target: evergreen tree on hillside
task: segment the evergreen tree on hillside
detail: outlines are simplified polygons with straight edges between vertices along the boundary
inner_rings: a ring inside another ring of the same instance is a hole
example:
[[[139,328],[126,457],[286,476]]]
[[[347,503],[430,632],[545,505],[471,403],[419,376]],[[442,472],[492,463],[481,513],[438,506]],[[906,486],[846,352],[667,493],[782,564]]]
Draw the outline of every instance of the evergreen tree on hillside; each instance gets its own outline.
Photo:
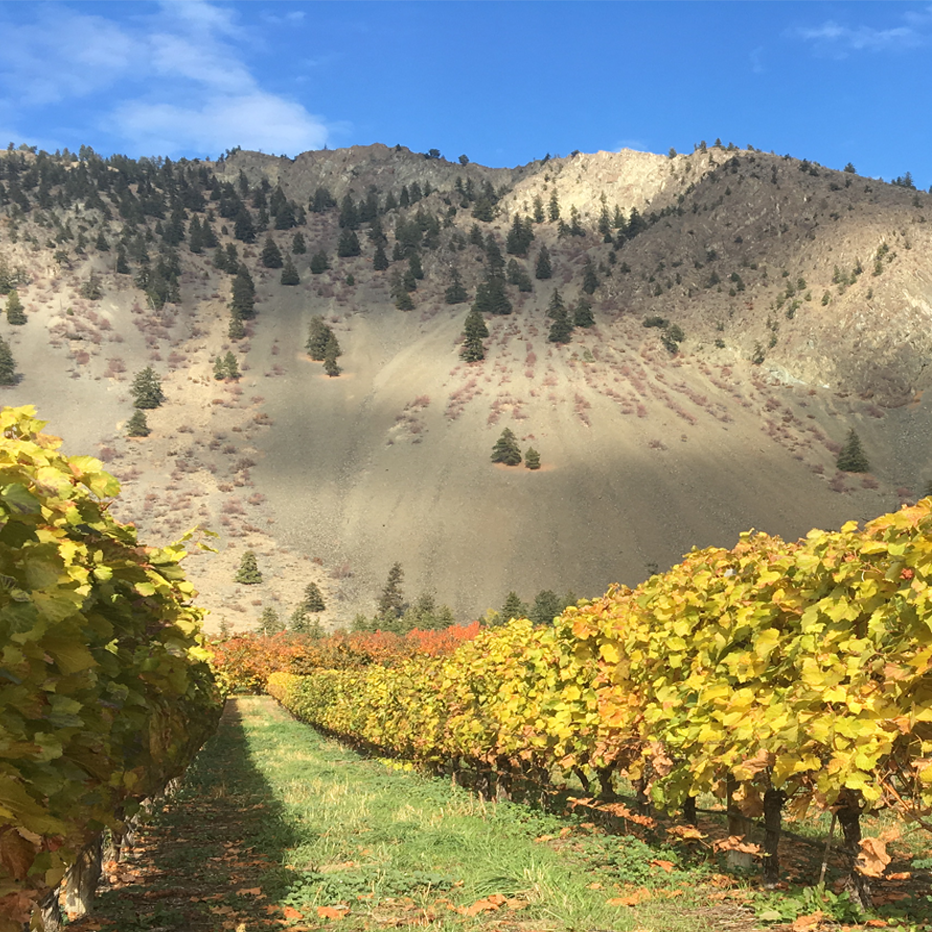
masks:
[[[533,286],[529,276],[523,266],[518,263],[515,259],[510,259],[507,268],[507,282],[518,287],[519,292],[527,293],[533,291]]]
[[[307,250],[305,238],[302,233],[299,231],[294,234],[291,252],[296,255],[302,254],[306,254]]]
[[[515,212],[512,225],[506,238],[506,251],[509,255],[526,256],[530,245],[534,238],[534,235],[530,218],[524,220]]]
[[[261,583],[263,577],[261,572],[258,567],[256,556],[253,551],[247,551],[243,554],[240,565],[234,578],[236,582],[246,585],[253,585]]]
[[[468,294],[462,283],[458,269],[454,266],[451,271],[451,283],[444,293],[445,301],[448,305],[452,305],[465,302],[468,298]]]
[[[306,587],[304,591],[304,597],[301,606],[304,611],[310,614],[322,612],[326,610],[326,605],[322,594],[317,584],[311,581]]]
[[[481,315],[473,308],[467,316],[464,328],[464,343],[460,353],[462,359],[467,362],[476,362],[484,359],[484,346],[483,341],[489,334],[487,326]]]
[[[127,436],[132,437],[146,437],[152,432],[148,425],[146,414],[143,410],[137,409],[127,422],[126,427]]]
[[[300,277],[292,259],[288,257],[281,272],[280,283],[286,286],[297,286],[300,282]]]
[[[255,288],[251,276],[244,265],[240,265],[231,287],[231,313],[241,321],[254,319],[255,315]]]
[[[130,392],[134,398],[134,404],[136,408],[145,409],[157,408],[164,402],[165,398],[159,377],[151,367],[146,367],[135,376]]]
[[[554,189],[550,195],[548,215],[550,221],[553,222],[559,221],[561,213],[558,197],[556,190]]]
[[[326,375],[331,378],[339,376],[342,371],[336,360],[340,354],[339,346],[332,332],[328,341],[323,362]]]
[[[310,261],[310,272],[315,275],[321,274],[331,268],[327,255],[325,251],[321,250],[313,255]]]
[[[532,470],[537,470],[541,468],[540,454],[535,448],[529,447],[525,454],[525,464],[527,469]]]
[[[361,248],[358,237],[354,230],[346,227],[343,231],[338,242],[337,255],[342,258],[359,256],[361,253]]]
[[[17,383],[18,379],[15,363],[9,344],[0,336],[0,385],[12,385]]]
[[[552,278],[552,268],[549,250],[547,249],[546,245],[542,245],[537,258],[535,270],[535,277],[539,280],[545,280]]]
[[[502,623],[506,623],[513,619],[528,618],[528,607],[519,597],[516,592],[512,590],[507,594],[506,599],[499,613]]]
[[[548,335],[548,341],[552,343],[563,344],[571,342],[573,329],[573,324],[564,308],[562,312],[555,316]]]
[[[329,338],[333,335],[331,329],[324,321],[322,316],[316,315],[311,318],[309,326],[309,333],[306,348],[308,354],[313,360],[322,361],[325,357],[327,350]]]
[[[271,236],[267,236],[264,245],[260,258],[264,267],[269,268],[283,268],[283,258],[281,250],[274,241]]]
[[[870,468],[869,463],[861,445],[860,439],[853,428],[849,431],[846,441],[838,455],[836,465],[838,469],[847,472],[868,472]]]
[[[242,205],[235,217],[234,232],[234,238],[248,244],[254,243],[256,239],[256,233],[255,226],[249,211]]]
[[[395,562],[390,569],[386,582],[382,590],[377,603],[379,620],[390,622],[401,617],[405,609],[402,585],[404,578],[404,573],[400,562]]]
[[[572,318],[574,326],[586,328],[594,326],[595,322],[591,304],[587,299],[580,297],[575,305]]]
[[[262,610],[257,628],[258,633],[267,636],[271,636],[284,630],[284,626],[281,622],[278,612],[272,606],[267,606]]]
[[[582,290],[587,294],[592,295],[598,287],[599,282],[594,265],[588,256],[584,265]]]
[[[119,274],[130,274],[131,270],[127,260],[126,250],[122,243],[118,247],[115,271]]]
[[[380,242],[376,247],[373,257],[373,269],[376,271],[383,271],[389,268],[390,263],[384,249],[384,247]]]
[[[13,288],[9,293],[5,307],[8,323],[12,325],[23,325],[27,323],[27,319],[17,289]]]
[[[510,466],[515,466],[520,464],[522,460],[520,449],[516,437],[510,428],[505,428],[493,447],[491,459],[493,463],[500,463]]]
[[[566,604],[552,590],[542,590],[537,595],[529,613],[529,619],[536,625],[552,625],[555,618],[561,614]]]

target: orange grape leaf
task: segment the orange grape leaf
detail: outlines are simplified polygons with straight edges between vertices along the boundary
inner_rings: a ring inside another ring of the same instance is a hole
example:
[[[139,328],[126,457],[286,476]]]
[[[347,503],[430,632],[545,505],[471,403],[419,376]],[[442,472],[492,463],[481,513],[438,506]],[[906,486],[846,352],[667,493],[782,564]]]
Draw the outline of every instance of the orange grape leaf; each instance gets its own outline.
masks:
[[[326,919],[333,919],[339,921],[345,917],[349,911],[348,907],[342,904],[336,907],[326,906],[321,906],[317,907],[317,914],[319,918]]]
[[[805,932],[820,923],[824,915],[820,909],[814,913],[802,916],[793,921],[791,928],[794,932]]]
[[[283,911],[284,919],[298,919],[303,918],[302,912],[290,906],[286,906]]]
[[[652,895],[650,891],[645,888],[641,888],[626,896],[614,897],[607,900],[606,904],[612,906],[626,906],[628,907],[637,905],[642,902],[651,899]]]
[[[870,919],[865,922],[865,925],[869,927],[878,928],[887,927],[888,924],[886,920],[880,919]]]
[[[892,859],[886,850],[886,841],[881,838],[867,837],[860,841],[860,851],[857,858],[857,868],[860,873],[868,877],[875,878],[881,878],[886,867]]]
[[[912,876],[911,872],[908,871],[904,872],[900,872],[892,873],[887,875],[886,879],[892,881],[905,881],[910,880]]]
[[[714,842],[712,847],[716,851],[733,851],[750,854],[758,855],[762,852],[760,846],[756,844],[745,842],[742,836],[730,836],[726,839],[721,839]]]
[[[481,899],[475,902],[471,905],[457,910],[462,914],[470,917],[475,916],[483,912],[497,911],[501,904],[505,902],[505,898],[498,893],[487,898]]]
[[[701,840],[706,838],[707,836],[694,827],[688,826],[677,825],[667,828],[667,833],[685,840]]]
[[[603,884],[599,882],[591,882],[587,888],[596,890],[602,888]]]
[[[654,866],[658,867],[668,873],[672,872],[674,868],[674,863],[667,860],[657,859],[652,859],[649,863]]]

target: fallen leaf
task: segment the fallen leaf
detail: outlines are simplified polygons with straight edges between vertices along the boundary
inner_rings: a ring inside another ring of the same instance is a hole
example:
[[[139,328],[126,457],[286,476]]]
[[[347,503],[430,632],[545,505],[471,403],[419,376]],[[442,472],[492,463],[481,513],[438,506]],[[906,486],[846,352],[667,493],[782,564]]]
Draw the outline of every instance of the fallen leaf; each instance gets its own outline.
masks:
[[[605,904],[612,906],[620,906],[631,907],[652,898],[651,892],[644,887],[630,894],[625,896],[609,898]]]
[[[906,881],[911,880],[912,876],[911,872],[908,871],[904,872],[900,872],[892,873],[887,875],[886,879],[892,881]]]
[[[672,872],[674,868],[674,863],[667,860],[657,859],[652,859],[649,863],[654,866],[658,867],[668,873]]]
[[[603,884],[599,882],[593,882],[588,885],[588,889],[593,889],[595,890],[603,888]]]
[[[690,826],[685,826],[677,825],[666,829],[667,833],[685,840],[701,840],[706,838],[707,836],[694,827]]]
[[[820,909],[814,913],[802,916],[793,921],[791,928],[794,932],[805,932],[820,923],[824,915]]]
[[[867,837],[860,841],[860,851],[857,858],[857,868],[860,873],[868,877],[875,878],[881,878],[886,867],[892,859],[886,850],[886,840],[882,838]]]
[[[237,895],[246,896],[255,896],[261,898],[266,898],[262,891],[261,887],[256,887],[254,888],[244,888],[236,891]]]
[[[732,851],[749,854],[758,855],[762,852],[759,845],[751,843],[745,842],[742,836],[732,835],[725,839],[721,839],[714,842],[712,846],[714,850],[718,852],[725,851]]]
[[[328,919],[333,919],[339,921],[343,919],[349,912],[349,907],[343,904],[341,904],[335,907],[327,906],[321,906],[317,907],[317,914],[319,918]]]
[[[283,911],[284,919],[298,919],[303,918],[303,914],[301,911],[294,908],[290,906],[286,906]]]

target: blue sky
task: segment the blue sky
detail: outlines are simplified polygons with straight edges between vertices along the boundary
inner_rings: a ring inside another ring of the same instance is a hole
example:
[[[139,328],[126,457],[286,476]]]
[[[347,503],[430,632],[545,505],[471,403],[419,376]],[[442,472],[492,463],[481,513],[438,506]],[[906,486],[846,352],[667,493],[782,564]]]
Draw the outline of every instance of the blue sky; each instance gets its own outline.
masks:
[[[22,142],[50,150],[87,144],[103,154],[215,157],[235,145],[292,156],[306,149],[384,142],[498,166],[522,164],[545,155],[628,147],[657,152],[690,151],[702,138],[786,153],[841,169],[850,160],[861,174],[891,178],[910,171],[920,187],[932,186],[932,3],[704,2],[332,2],[122,2],[0,3],[0,144]]]

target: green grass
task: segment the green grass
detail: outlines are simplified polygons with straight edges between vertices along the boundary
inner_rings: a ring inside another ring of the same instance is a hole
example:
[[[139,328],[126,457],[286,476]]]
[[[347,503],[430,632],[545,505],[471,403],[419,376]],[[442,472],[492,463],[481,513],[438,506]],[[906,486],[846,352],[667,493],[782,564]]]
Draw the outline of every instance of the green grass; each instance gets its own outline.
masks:
[[[609,834],[580,817],[557,816],[512,802],[488,803],[445,780],[425,777],[395,762],[365,758],[292,719],[269,698],[242,698],[230,703],[220,729],[191,766],[180,793],[156,810],[125,864],[111,870],[113,884],[101,897],[93,917],[73,923],[68,932],[251,932],[337,928],[351,932],[394,928],[502,932],[703,932],[723,928],[736,932],[773,928],[818,910],[850,923],[843,898],[803,887],[767,894],[753,891],[752,883],[721,874],[722,865],[704,844],[666,842],[664,823],[643,837]],[[891,929],[919,929],[915,916],[924,912],[914,893],[912,901],[891,901],[886,912]],[[795,847],[794,875],[817,876],[818,851]],[[721,821],[711,816],[706,831]]]

